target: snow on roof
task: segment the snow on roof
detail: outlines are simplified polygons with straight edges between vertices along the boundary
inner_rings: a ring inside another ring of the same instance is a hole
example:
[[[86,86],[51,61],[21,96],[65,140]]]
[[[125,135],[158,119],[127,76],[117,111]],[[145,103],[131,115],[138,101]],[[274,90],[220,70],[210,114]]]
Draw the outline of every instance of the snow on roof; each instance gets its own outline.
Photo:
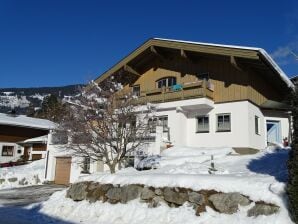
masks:
[[[221,47],[227,48],[242,49],[247,50],[258,51],[271,65],[276,71],[279,75],[280,77],[288,86],[289,87],[293,89],[295,88],[294,84],[292,83],[288,77],[276,63],[271,57],[264,49],[255,47],[240,46],[234,45],[215,44],[211,43],[197,42],[187,41],[171,39],[155,38],[152,39],[158,40],[171,41],[176,42],[193,44],[200,45],[208,46]]]
[[[39,129],[43,129],[48,130],[55,129],[56,125],[54,122],[44,119],[40,119],[24,116],[26,115],[22,115],[14,116],[2,113],[0,113],[0,125],[19,126],[23,127],[27,127]]]
[[[48,136],[46,135],[42,136],[29,139],[27,139],[21,142],[24,143],[28,143],[41,142],[46,143],[48,139]]]

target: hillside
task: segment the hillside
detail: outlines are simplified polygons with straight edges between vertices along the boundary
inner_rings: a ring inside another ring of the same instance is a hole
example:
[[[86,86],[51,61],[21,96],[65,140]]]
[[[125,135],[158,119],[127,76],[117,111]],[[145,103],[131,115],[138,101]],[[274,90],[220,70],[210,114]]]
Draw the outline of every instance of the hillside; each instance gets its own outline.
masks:
[[[15,109],[17,114],[25,114],[30,104],[35,108],[39,108],[40,107],[44,97],[50,94],[55,95],[62,99],[66,96],[71,96],[77,94],[79,90],[78,89],[84,85],[79,84],[75,85],[71,85],[58,87],[48,87],[26,88],[0,88],[0,113],[8,113],[11,109]]]

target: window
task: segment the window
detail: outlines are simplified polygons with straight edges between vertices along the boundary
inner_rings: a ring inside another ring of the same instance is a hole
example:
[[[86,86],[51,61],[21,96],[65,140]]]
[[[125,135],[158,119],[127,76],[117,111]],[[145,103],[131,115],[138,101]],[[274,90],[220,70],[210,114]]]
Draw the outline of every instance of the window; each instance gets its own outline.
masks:
[[[259,135],[260,133],[259,126],[259,122],[260,118],[257,116],[255,116],[255,134]]]
[[[166,87],[170,87],[174,85],[176,85],[176,77],[165,77],[167,78],[158,79],[160,80],[156,81],[157,87],[158,88]]]
[[[209,116],[200,116],[198,117],[197,118],[197,133],[209,132]]]
[[[206,79],[204,80],[209,80],[209,73],[204,73],[196,75],[198,79],[202,80]]]
[[[151,133],[155,133],[156,131],[156,126],[162,126],[163,128],[163,132],[168,132],[168,116],[162,116],[158,117],[150,118],[148,121],[148,123],[150,130]]]
[[[217,117],[217,131],[220,132],[231,131],[231,115],[229,114],[218,114]]]
[[[134,96],[140,96],[140,85],[136,85],[132,87],[132,91]]]
[[[2,156],[13,156],[14,146],[3,146],[2,149]]]
[[[81,173],[90,173],[90,158],[88,157],[84,157],[82,171]]]

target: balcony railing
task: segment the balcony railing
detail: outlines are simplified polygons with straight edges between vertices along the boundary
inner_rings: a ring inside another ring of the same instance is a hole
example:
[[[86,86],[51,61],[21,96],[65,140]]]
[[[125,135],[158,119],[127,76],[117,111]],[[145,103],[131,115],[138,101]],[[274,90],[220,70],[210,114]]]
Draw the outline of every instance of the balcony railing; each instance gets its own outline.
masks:
[[[139,104],[144,104],[149,102],[154,103],[159,103],[187,99],[204,97],[208,98],[213,99],[213,88],[211,84],[204,80],[205,81],[201,81],[189,83],[181,85],[180,84],[181,88],[174,90],[175,89],[171,87],[163,88],[159,88],[145,91],[141,91],[140,96],[134,100]],[[120,93],[120,99],[122,98]]]

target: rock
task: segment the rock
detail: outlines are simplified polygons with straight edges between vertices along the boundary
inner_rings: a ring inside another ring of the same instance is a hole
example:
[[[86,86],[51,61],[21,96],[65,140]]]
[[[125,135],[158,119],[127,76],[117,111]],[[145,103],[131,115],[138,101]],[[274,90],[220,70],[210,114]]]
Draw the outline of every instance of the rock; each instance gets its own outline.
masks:
[[[16,182],[18,179],[14,177],[15,178],[8,178],[8,181],[11,182]]]
[[[122,187],[122,189],[121,194],[122,192],[121,199],[121,203],[127,203],[129,201],[139,198],[141,194],[141,192],[143,188],[141,186],[135,185],[129,185]]]
[[[27,185],[28,183],[29,182],[25,179],[27,178],[22,178],[19,182],[20,185]]]
[[[206,212],[206,205],[204,204],[205,205],[200,205],[195,208],[196,212],[196,216],[200,216],[200,213]]]
[[[75,201],[80,201],[85,200],[88,192],[87,193],[88,184],[89,186],[90,182],[80,182],[78,183],[72,184],[68,190],[67,191],[66,197],[69,198],[73,199]]]
[[[141,199],[143,200],[147,200],[152,199],[155,195],[155,193],[147,187],[144,187],[141,192]]]
[[[201,205],[205,203],[205,199],[203,195],[199,193],[195,192],[191,192],[188,194],[189,202],[194,203],[198,205]]]
[[[111,184],[104,184],[102,185],[98,183],[92,183],[88,188],[88,192],[86,198],[90,202],[92,203],[97,201],[99,200],[104,202],[107,200],[106,193],[109,192],[107,191],[113,187],[113,185]]]
[[[209,201],[211,201],[216,210],[222,213],[231,214],[235,213],[238,209],[238,205],[245,206],[249,205],[250,203],[249,199],[244,196],[240,194],[235,192],[236,193],[220,193],[214,194],[209,197]]]
[[[274,214],[278,212],[279,211],[279,207],[275,205],[263,204],[259,204],[259,203],[255,205],[250,209],[248,210],[247,214],[249,217],[254,216],[264,215],[266,216]]]
[[[156,195],[161,196],[163,193],[162,189],[158,188],[156,188],[155,191],[154,191]]]
[[[159,206],[163,203],[167,204],[165,200],[161,197],[159,196],[157,196],[153,198],[148,207],[151,208],[155,208]]]
[[[164,200],[168,202],[178,204],[176,205],[181,205],[185,203],[188,199],[188,197],[187,193],[182,193],[176,192],[170,188],[166,187],[164,190]]]
[[[0,184],[4,183],[5,181],[5,179],[0,179]]]
[[[122,195],[122,188],[118,187],[114,187],[110,188],[107,192],[106,195],[109,200],[108,201],[113,204],[121,201]]]

